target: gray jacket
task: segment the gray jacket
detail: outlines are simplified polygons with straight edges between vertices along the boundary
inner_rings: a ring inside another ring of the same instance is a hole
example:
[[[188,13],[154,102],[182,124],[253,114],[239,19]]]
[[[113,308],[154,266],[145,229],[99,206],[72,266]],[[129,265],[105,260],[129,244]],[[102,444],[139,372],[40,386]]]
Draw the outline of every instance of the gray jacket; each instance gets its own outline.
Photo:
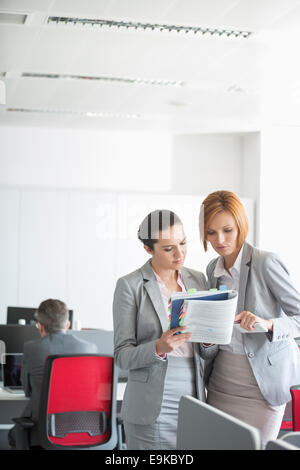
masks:
[[[244,349],[262,394],[271,405],[281,405],[291,400],[290,386],[300,384],[300,357],[299,350],[294,338],[300,337],[300,295],[291,282],[288,271],[276,254],[260,250],[245,242],[243,250],[241,265],[238,302],[238,312],[249,311],[262,318],[273,319],[273,332],[262,334],[243,334]],[[210,262],[207,268],[208,280],[211,288],[218,287],[218,279],[213,276],[218,257]]]
[[[80,339],[70,334],[66,334],[63,330],[48,335],[36,341],[30,341],[24,344],[23,355],[23,361],[21,374],[21,378],[25,393],[30,399],[23,413],[23,416],[30,417],[36,422],[38,419],[38,415],[40,392],[42,382],[45,360],[48,355],[61,354],[97,353],[97,349],[96,345]]]
[[[164,386],[164,382],[167,366],[167,360],[161,360],[155,354],[155,342],[168,328],[168,320],[160,291],[154,274],[149,261],[139,269],[119,279],[116,286],[113,305],[114,329],[114,342],[115,358],[118,366],[122,369],[129,370],[128,379],[122,405],[121,415],[124,420],[136,424],[153,424],[160,412]],[[205,349],[200,344],[193,344],[196,373],[196,385],[198,397],[204,401],[205,394],[203,381],[205,362],[201,355],[208,359],[216,354],[215,347]],[[192,288],[199,290],[207,289],[206,277],[201,273],[192,269],[182,268],[183,281],[187,289]]]

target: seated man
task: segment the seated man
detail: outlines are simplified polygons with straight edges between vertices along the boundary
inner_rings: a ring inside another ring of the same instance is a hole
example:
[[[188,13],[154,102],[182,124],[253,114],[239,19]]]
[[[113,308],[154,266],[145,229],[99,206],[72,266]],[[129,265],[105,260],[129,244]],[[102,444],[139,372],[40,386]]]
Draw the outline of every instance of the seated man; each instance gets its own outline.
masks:
[[[43,376],[44,364],[47,356],[57,354],[73,354],[88,353],[93,354],[98,352],[96,345],[80,339],[70,334],[66,334],[66,330],[70,327],[68,309],[65,303],[59,300],[49,299],[42,302],[37,311],[37,323],[41,336],[40,340],[25,342],[23,352],[23,361],[21,374],[21,378],[25,393],[30,399],[28,404],[22,414],[23,417],[29,417],[37,423],[38,419],[40,390]],[[37,428],[36,426],[31,430],[30,443],[33,447],[39,445],[37,433]],[[16,426],[10,430],[8,436],[10,446],[15,447],[16,437]]]

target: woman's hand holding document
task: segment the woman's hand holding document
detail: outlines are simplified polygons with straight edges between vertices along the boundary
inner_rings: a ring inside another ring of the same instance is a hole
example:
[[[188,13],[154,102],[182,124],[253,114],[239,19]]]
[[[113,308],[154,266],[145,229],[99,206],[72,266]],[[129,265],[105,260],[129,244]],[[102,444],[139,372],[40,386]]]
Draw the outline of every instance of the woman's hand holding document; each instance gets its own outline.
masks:
[[[171,310],[170,327],[173,328],[177,326],[186,326],[185,332],[191,332],[193,336],[187,341],[194,342],[221,344],[229,344],[231,340],[234,321],[236,312],[238,293],[232,290],[214,292],[208,291],[199,291],[192,294],[174,294],[171,298]]]

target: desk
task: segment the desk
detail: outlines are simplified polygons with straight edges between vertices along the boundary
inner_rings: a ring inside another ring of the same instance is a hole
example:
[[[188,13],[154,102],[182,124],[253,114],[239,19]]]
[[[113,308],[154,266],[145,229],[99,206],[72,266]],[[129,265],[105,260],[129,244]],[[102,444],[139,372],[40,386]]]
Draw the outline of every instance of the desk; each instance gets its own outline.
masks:
[[[29,399],[23,394],[13,394],[4,390],[0,387],[0,429],[9,429],[14,425],[10,418],[21,416],[22,413]]]

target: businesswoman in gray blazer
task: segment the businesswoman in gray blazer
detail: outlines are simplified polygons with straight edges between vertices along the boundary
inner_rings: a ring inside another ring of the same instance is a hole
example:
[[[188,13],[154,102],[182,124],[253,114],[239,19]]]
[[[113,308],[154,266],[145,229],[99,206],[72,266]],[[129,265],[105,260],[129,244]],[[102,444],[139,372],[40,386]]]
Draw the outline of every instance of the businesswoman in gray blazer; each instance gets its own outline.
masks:
[[[186,239],[181,221],[173,212],[165,210],[151,212],[139,226],[138,237],[151,257],[142,267],[118,280],[115,291],[113,306],[115,358],[118,366],[122,369],[129,370],[128,381],[123,400],[121,414],[123,419],[128,449],[176,449],[176,441],[178,405],[180,397],[186,394],[205,399],[203,380],[204,360],[201,356],[208,358],[214,354],[214,347],[205,349],[202,345],[186,342],[190,337],[190,333],[184,333],[184,328],[180,327],[168,330],[168,309],[170,297],[173,292],[184,291],[190,288],[202,290],[207,288],[206,278],[202,273],[183,267],[186,254]]]
[[[205,251],[208,241],[220,257],[211,261],[207,268],[208,280],[211,288],[224,284],[238,291],[238,305],[235,321],[248,332],[242,333],[234,326],[231,343],[220,347],[214,362],[208,385],[208,403],[260,429],[263,443],[276,438],[279,431],[286,403],[291,399],[289,387],[300,383],[300,370],[299,351],[294,338],[300,337],[300,296],[291,281],[287,269],[276,254],[257,249],[245,241],[248,231],[248,222],[244,207],[239,199],[234,193],[227,191],[217,191],[206,197],[201,207],[202,221],[200,228]],[[266,326],[267,332],[253,333],[255,322]]]

